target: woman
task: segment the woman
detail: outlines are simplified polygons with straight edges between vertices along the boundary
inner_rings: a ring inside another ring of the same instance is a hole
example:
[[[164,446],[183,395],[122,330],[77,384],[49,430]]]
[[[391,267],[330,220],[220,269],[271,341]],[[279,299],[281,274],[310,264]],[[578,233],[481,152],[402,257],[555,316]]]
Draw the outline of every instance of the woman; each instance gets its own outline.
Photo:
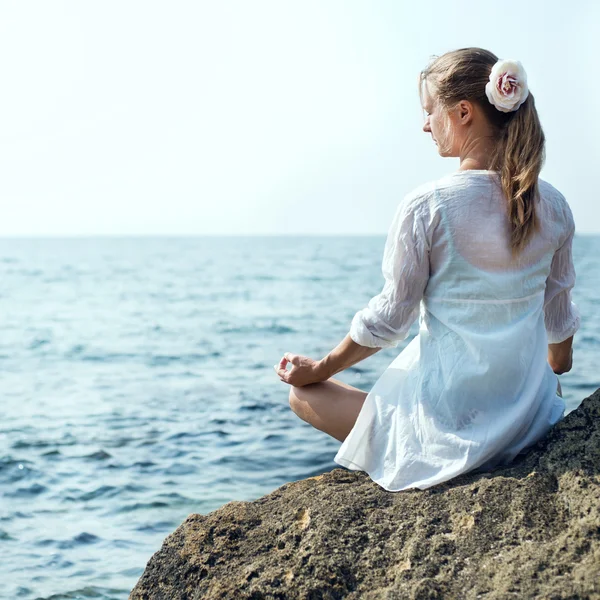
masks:
[[[387,237],[383,260],[384,289],[354,316],[348,336],[321,361],[287,353],[275,368],[281,380],[291,385],[290,406],[299,417],[342,442],[334,461],[350,469],[366,471],[375,482],[388,490],[425,489],[473,469],[486,470],[512,461],[517,454],[543,437],[563,417],[565,408],[556,375],[571,370],[573,336],[580,326],[579,312],[570,295],[576,279],[572,259],[572,244],[575,227],[570,207],[560,192],[539,177],[544,157],[544,136],[521,63],[501,60],[487,50],[468,47],[439,56],[421,73],[419,91],[427,115],[423,131],[430,133],[442,156],[461,158],[458,171],[417,188],[400,203]],[[393,347],[406,338],[418,315],[420,332],[394,360],[368,394],[330,377],[386,347]]]

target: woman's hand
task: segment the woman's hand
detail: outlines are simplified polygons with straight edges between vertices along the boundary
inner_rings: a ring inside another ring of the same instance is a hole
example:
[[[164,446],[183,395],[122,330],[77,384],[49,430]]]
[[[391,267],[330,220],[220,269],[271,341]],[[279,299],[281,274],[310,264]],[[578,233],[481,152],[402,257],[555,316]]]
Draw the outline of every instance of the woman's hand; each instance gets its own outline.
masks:
[[[316,361],[308,357],[287,353],[283,357],[278,365],[274,365],[275,370],[282,381],[296,387],[301,387],[313,383],[324,381],[328,379],[327,375],[321,361]],[[287,363],[291,363],[292,367],[290,371],[286,371]]]
[[[273,367],[282,381],[297,387],[301,387],[313,383],[325,381],[336,374],[379,351],[381,347],[370,347],[362,346],[354,342],[349,334],[326,356],[319,361],[304,356],[285,353],[279,364]],[[292,363],[292,369],[287,372],[286,367],[288,363]]]

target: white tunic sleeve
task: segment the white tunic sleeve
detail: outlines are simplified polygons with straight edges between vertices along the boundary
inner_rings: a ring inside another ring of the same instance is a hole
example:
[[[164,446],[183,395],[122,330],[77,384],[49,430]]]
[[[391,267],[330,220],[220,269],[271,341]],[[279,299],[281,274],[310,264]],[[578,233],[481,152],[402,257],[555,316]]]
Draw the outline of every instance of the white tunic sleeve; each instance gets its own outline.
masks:
[[[422,196],[415,198],[407,195],[398,207],[387,236],[382,264],[382,270],[385,281],[382,291],[370,300],[365,308],[356,313],[352,321],[349,334],[356,343],[362,346],[376,348],[394,347],[408,336],[410,327],[419,314],[419,304],[429,277],[429,257],[431,238],[429,234],[430,218],[427,201]]]
[[[548,343],[559,343],[572,336],[580,328],[580,313],[578,307],[571,299],[571,290],[575,283],[576,274],[573,263],[572,252],[572,245],[575,229],[573,224],[570,232],[561,246],[556,250],[551,263],[551,270],[546,282],[546,286],[544,302],[544,311],[545,325],[548,336]]]

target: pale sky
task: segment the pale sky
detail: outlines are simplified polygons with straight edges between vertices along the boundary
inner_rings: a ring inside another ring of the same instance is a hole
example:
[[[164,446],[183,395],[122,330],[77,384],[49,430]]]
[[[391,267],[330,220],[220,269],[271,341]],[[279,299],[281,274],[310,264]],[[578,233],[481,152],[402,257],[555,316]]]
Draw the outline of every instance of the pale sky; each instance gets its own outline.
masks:
[[[465,46],[483,46],[503,58],[521,60],[547,137],[547,161],[541,176],[559,189],[571,204],[578,233],[600,232],[600,203],[597,196],[600,78],[595,67],[600,53],[600,3],[590,0],[553,1],[507,0],[500,2],[361,0],[50,1],[0,0],[0,195],[1,201],[0,236],[275,234],[386,234],[398,201],[415,187],[457,169],[458,159],[439,157],[429,134],[422,133],[423,118],[417,91],[417,76],[431,56]]]

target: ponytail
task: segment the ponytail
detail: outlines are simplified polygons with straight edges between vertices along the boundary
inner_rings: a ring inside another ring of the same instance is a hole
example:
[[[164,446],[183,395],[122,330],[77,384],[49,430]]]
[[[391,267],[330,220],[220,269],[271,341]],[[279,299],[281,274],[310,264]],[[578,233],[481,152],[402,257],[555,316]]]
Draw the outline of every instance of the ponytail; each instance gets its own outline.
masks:
[[[535,106],[534,98],[530,93],[526,100],[514,113],[502,129],[493,159],[491,169],[499,172],[503,192],[508,201],[507,212],[511,229],[511,237],[510,242],[513,259],[526,246],[531,236],[539,227],[536,205],[539,200],[538,179],[545,157],[545,138]]]

